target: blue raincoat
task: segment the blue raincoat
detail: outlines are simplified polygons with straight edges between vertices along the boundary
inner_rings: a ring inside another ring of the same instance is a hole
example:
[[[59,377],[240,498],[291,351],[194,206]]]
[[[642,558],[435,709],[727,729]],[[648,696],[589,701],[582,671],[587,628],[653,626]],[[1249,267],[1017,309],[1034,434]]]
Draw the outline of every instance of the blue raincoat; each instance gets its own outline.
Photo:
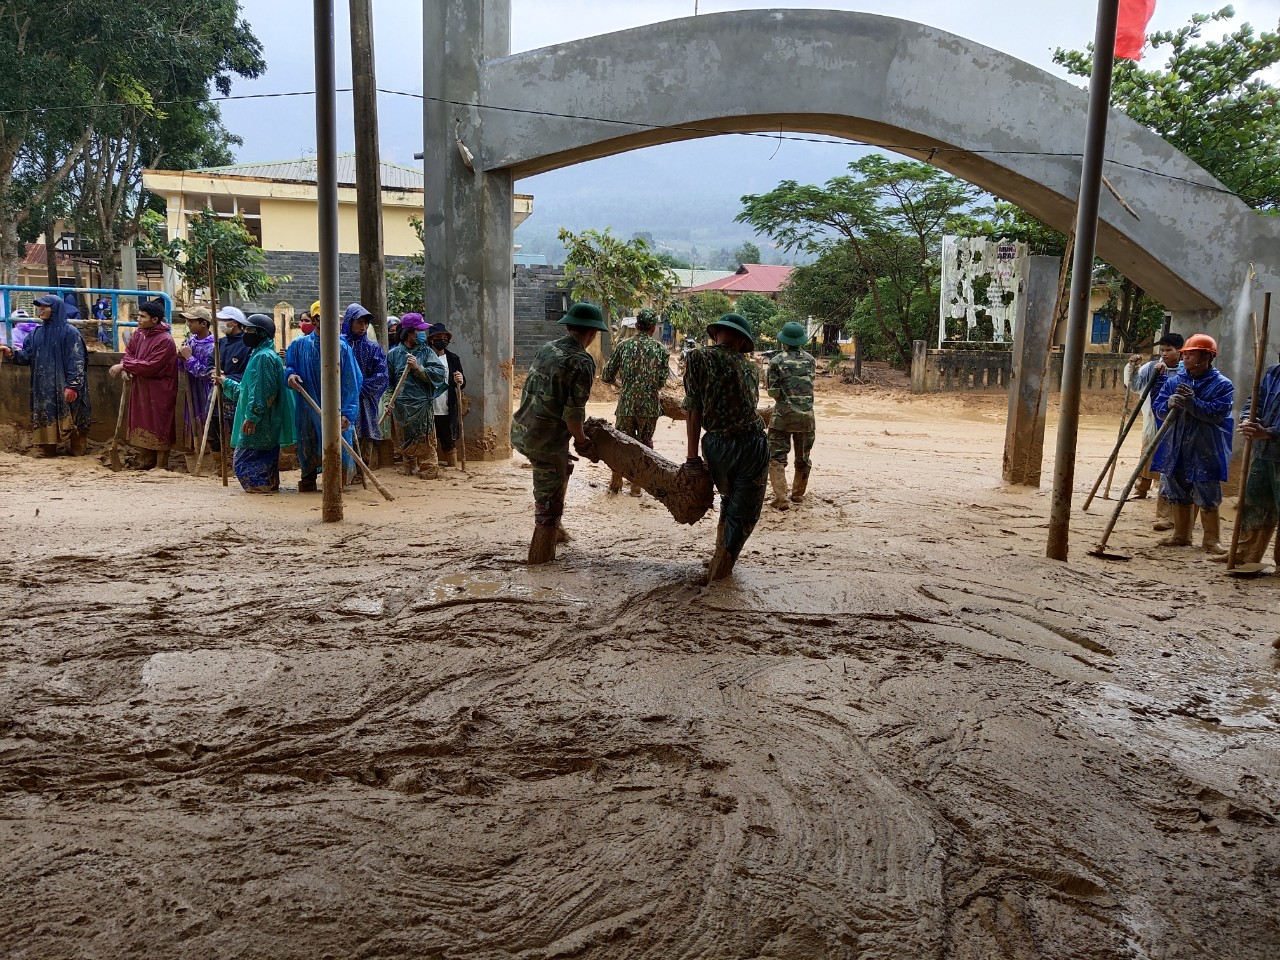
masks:
[[[380,401],[389,386],[389,377],[386,357],[379,343],[365,336],[355,337],[350,334],[350,325],[355,319],[372,315],[359,303],[352,303],[345,310],[341,328],[341,333],[346,343],[350,346],[363,379],[360,391],[358,416],[353,420],[356,437],[378,440],[382,439],[379,419]]]
[[[1255,417],[1250,411],[1251,397],[1245,399],[1241,414],[1242,418],[1253,419],[1262,425],[1272,435],[1271,439],[1259,441],[1255,440],[1251,448],[1253,460],[1280,461],[1280,363],[1266,371],[1260,385],[1258,411]]]
[[[1152,405],[1153,412],[1162,423],[1169,417],[1170,400],[1180,384],[1189,384],[1194,392],[1194,402],[1186,408],[1161,442],[1153,458],[1151,469],[1162,474],[1169,473],[1188,483],[1219,482],[1226,481],[1232,446],[1234,386],[1216,367],[1212,367],[1198,378],[1193,378],[1183,368],[1170,374]]]
[[[285,358],[286,378],[297,374],[302,380],[304,389],[319,404],[323,403],[321,387],[321,346],[318,332],[311,333],[290,342]],[[300,396],[295,405],[295,416],[298,460],[304,477],[312,476],[321,471],[323,457],[321,416]],[[344,339],[340,339],[341,414],[353,425],[342,434],[354,448],[354,425],[357,420],[362,377],[351,348]],[[348,480],[355,475],[355,463],[344,449],[342,455],[344,474]]]
[[[55,427],[69,415],[76,430],[88,430],[91,423],[91,408],[87,388],[87,352],[80,332],[67,321],[65,303],[56,296],[40,297],[37,303],[50,306],[51,317],[31,333],[13,355],[13,363],[32,366],[30,396],[33,425],[37,430]],[[63,391],[68,387],[77,391],[78,397],[68,408]]]

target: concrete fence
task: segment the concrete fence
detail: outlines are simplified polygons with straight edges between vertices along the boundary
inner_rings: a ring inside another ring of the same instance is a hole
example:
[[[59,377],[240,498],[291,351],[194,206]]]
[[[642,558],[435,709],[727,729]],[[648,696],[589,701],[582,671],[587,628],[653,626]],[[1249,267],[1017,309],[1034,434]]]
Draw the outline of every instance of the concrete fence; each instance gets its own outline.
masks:
[[[983,392],[1002,393],[1009,389],[1013,367],[1013,354],[1006,350],[947,350],[929,349],[927,341],[916,340],[914,346],[911,374],[911,391],[918,394],[946,392],[975,393]],[[1124,392],[1123,371],[1129,354],[1087,353],[1084,360],[1083,390],[1103,393]],[[1050,356],[1048,378],[1051,392],[1057,392],[1061,381],[1062,353],[1056,349]]]

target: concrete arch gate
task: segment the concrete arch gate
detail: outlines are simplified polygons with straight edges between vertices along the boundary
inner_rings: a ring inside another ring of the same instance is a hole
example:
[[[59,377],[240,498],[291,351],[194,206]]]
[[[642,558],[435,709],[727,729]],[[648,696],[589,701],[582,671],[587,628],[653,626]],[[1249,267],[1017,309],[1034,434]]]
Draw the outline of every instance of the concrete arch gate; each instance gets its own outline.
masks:
[[[513,397],[512,202],[515,179],[633,149],[719,133],[796,131],[885,145],[955,174],[1021,207],[1064,233],[1073,222],[1087,103],[1084,92],[1031,65],[967,40],[920,24],[873,15],[819,10],[746,11],[686,18],[510,55],[510,0],[444,0],[424,4],[424,79],[426,302],[429,319],[445,319],[458,333],[454,343],[480,393],[466,421],[473,458],[506,458]],[[1120,114],[1112,112],[1105,173],[1142,219],[1135,219],[1104,191],[1097,252],[1172,309],[1178,331],[1206,330],[1219,337],[1223,371],[1236,382],[1238,398],[1246,392],[1253,365],[1253,337],[1244,320],[1280,279],[1280,219],[1257,214],[1164,140]],[[454,138],[474,153],[474,171],[466,166]],[[1257,283],[1249,284],[1249,263],[1256,267]]]

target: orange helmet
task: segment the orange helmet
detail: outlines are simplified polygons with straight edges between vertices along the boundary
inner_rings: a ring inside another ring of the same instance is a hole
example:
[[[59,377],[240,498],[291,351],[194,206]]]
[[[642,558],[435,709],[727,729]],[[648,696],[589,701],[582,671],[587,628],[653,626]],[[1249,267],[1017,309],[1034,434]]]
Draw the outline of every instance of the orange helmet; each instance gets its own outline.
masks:
[[[1210,353],[1216,357],[1218,353],[1218,348],[1215,340],[1211,336],[1201,333],[1197,333],[1189,337],[1181,348],[1180,352],[1184,354],[1191,351],[1205,351]]]

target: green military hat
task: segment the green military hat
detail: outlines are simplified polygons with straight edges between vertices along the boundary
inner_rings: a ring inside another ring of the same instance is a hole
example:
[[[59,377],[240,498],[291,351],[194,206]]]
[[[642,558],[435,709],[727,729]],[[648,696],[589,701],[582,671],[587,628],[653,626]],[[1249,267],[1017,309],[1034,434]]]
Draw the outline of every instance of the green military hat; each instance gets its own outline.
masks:
[[[754,338],[748,321],[740,315],[735,313],[729,313],[723,315],[717,320],[707,325],[707,334],[710,335],[713,328],[720,327],[734,331],[742,335],[747,339],[749,345],[747,353],[754,350]]]
[[[804,344],[808,339],[806,331],[803,325],[797,322],[793,321],[783,325],[778,335],[778,340],[785,345],[798,347]]]
[[[608,333],[609,328],[605,322],[600,308],[593,304],[585,301],[581,301],[573,304],[565,315],[558,321],[560,324],[576,328],[592,329]]]

